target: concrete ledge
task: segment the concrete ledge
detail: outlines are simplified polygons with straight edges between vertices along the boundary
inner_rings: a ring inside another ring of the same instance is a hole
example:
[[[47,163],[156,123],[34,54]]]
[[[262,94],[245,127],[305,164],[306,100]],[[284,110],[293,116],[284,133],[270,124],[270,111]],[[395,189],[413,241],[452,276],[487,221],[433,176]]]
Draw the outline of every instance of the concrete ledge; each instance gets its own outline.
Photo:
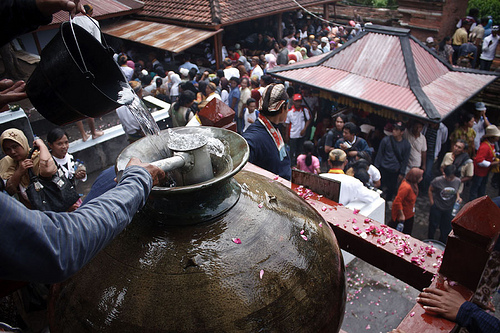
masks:
[[[85,142],[81,139],[71,142],[69,146],[69,151],[75,158],[83,161],[87,169],[87,173],[91,173],[97,171],[102,170],[115,163],[117,157],[122,150],[129,144],[125,133],[121,125],[117,125],[104,130],[104,135],[96,139],[90,139]],[[167,108],[152,113],[153,118],[157,123],[163,121],[169,117]],[[159,124],[160,128],[164,127]]]

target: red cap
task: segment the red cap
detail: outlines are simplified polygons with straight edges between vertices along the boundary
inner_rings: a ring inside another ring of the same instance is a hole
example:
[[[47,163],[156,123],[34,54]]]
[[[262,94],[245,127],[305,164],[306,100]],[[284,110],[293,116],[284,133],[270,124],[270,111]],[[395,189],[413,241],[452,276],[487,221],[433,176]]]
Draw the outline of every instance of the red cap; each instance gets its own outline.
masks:
[[[297,101],[302,100],[302,95],[300,94],[294,94],[293,97],[293,101]]]

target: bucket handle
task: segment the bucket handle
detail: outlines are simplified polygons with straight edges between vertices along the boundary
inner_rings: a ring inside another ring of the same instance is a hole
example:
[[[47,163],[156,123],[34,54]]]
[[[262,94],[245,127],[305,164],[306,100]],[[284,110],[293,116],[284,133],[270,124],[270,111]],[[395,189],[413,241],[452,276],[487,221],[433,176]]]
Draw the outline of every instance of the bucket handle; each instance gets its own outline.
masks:
[[[93,79],[94,75],[90,72],[89,72],[87,68],[78,42],[76,36],[73,25],[73,19],[70,13],[69,18],[70,25],[72,32],[73,36],[84,68],[84,70],[82,70],[78,64],[76,64],[79,68],[81,72],[85,75],[87,79]],[[95,22],[91,18],[87,13],[84,13],[89,19],[92,23],[96,25],[101,35],[101,39],[104,43],[106,50],[110,51],[110,48],[107,43],[102,32],[99,25]]]
[[[77,49],[81,59],[84,69],[83,71],[80,67],[80,71],[84,72],[87,75],[89,72],[86,66],[85,61],[82,54],[81,50],[79,46],[78,40],[77,40],[73,25],[73,20],[70,13],[69,17],[70,25],[72,32],[76,45]],[[77,63],[75,64],[79,67]]]

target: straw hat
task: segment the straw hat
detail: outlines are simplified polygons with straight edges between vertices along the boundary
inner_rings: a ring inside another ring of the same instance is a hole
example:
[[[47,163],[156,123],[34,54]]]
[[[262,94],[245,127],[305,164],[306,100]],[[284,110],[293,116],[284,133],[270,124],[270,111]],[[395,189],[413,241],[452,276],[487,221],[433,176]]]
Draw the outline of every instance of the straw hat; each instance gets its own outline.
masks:
[[[486,132],[484,136],[485,138],[492,137],[500,137],[500,131],[497,126],[493,125],[490,125],[486,127]]]

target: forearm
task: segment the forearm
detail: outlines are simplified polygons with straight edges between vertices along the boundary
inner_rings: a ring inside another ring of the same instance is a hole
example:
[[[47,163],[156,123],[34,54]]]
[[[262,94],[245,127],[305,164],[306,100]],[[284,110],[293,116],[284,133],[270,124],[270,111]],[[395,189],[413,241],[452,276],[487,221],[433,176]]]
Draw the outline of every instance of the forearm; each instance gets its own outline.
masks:
[[[0,196],[1,218],[2,233],[0,235],[0,278],[4,279],[52,283],[64,280],[79,270],[127,226],[138,209],[144,205],[152,185],[152,178],[144,168],[134,166],[126,169],[120,183],[114,188],[72,213],[62,213],[31,211],[26,209],[14,200],[3,195]]]
[[[11,177],[7,180],[6,185],[6,191],[11,195],[13,195],[19,192],[19,186],[21,178],[23,174],[20,169],[17,169]]]
[[[15,37],[36,29],[41,25],[50,23],[52,19],[52,16],[44,16],[37,7],[35,0],[2,0],[0,6],[0,25],[2,32],[0,39],[0,46],[5,44]]]
[[[500,320],[493,316],[487,313],[474,304],[469,302],[464,302],[460,308],[456,317],[456,323],[461,326],[467,328],[471,332],[500,332]]]
[[[45,177],[50,177],[55,174],[56,170],[57,172],[57,167],[54,160],[51,155],[49,151],[45,145],[41,145],[39,149],[40,149],[39,160],[39,172],[40,176]]]

